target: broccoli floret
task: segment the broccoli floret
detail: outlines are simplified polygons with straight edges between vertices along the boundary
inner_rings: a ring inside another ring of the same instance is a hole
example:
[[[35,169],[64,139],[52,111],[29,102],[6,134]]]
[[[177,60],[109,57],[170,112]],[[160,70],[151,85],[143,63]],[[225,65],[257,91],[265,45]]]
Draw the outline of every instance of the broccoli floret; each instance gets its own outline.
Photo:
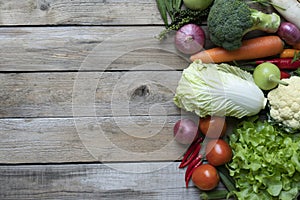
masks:
[[[207,21],[209,34],[211,40],[215,45],[220,46],[228,50],[234,50],[239,48],[242,44],[242,40],[244,35],[249,32],[253,30],[261,30],[270,33],[274,33],[278,30],[280,23],[280,16],[274,13],[270,14],[267,14],[257,10],[249,7],[249,5],[244,2],[240,0],[215,0],[215,1],[209,12]]]

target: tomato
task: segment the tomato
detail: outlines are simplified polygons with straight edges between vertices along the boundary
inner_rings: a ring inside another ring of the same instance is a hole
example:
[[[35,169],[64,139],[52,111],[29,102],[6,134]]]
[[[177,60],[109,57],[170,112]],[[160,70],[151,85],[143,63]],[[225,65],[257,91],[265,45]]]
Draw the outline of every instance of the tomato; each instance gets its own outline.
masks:
[[[212,4],[213,0],[183,0],[185,6],[190,9],[193,10],[203,10],[207,8]]]
[[[228,162],[232,159],[232,150],[228,143],[225,141],[221,139],[216,139],[212,140],[207,143],[205,151],[206,151],[206,158],[209,163],[214,166],[219,166],[224,164]]]
[[[196,186],[197,187],[202,190],[211,190],[215,188],[219,184],[220,178],[218,173],[215,167],[209,164],[203,164],[201,165],[195,169],[192,175],[192,180],[193,182]]]
[[[199,128],[203,135],[204,134],[206,137],[211,138],[220,138],[224,136],[226,132],[227,126],[226,122],[225,117],[211,116],[207,116],[209,117],[201,118],[200,117],[199,124]]]

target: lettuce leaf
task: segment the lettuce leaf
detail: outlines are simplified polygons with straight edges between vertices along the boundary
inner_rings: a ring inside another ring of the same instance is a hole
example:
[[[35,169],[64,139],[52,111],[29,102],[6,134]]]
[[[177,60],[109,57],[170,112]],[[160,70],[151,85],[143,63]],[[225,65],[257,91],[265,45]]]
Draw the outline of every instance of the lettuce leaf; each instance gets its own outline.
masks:
[[[230,174],[234,179],[238,189],[235,193],[238,199],[274,199],[287,200],[296,199],[300,188],[300,163],[299,159],[300,153],[300,141],[298,136],[294,136],[284,133],[277,129],[266,121],[259,121],[255,122],[243,121],[234,130],[230,137],[229,143],[233,151],[233,160],[227,165]]]

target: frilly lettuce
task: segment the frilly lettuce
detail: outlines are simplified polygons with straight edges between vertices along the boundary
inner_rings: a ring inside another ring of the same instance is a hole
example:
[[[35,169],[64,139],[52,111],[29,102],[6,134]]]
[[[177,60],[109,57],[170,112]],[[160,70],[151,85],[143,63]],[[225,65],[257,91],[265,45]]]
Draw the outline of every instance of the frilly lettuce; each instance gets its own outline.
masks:
[[[237,67],[229,65],[224,63],[220,64],[205,64],[200,61],[192,62],[189,67],[184,70],[178,85],[174,99],[174,103],[179,107],[191,112],[195,112],[198,116],[203,117],[208,115],[229,116],[240,118],[257,114],[265,107],[267,101],[262,91],[255,84],[251,74]]]
[[[229,169],[230,175],[235,179],[237,190],[235,193],[238,199],[250,200],[255,199],[274,200],[272,199],[289,200],[296,199],[300,188],[300,145],[299,134],[293,135],[286,134],[278,130],[267,122],[257,121],[259,122],[244,121],[238,126],[230,136],[230,140],[229,143],[233,152],[233,157],[231,162],[227,165]]]

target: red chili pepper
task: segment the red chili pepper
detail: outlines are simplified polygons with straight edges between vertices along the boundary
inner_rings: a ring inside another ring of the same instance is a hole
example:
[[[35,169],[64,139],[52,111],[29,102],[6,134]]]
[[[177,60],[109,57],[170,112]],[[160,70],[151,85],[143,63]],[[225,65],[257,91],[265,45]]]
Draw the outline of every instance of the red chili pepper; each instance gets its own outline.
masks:
[[[289,73],[284,71],[280,71],[280,79],[289,78],[291,75]]]
[[[293,58],[274,58],[276,59],[264,60],[259,60],[255,61],[255,64],[260,64],[265,62],[269,62],[275,64],[279,69],[283,69],[294,70],[299,68],[300,66],[300,60],[293,61]]]
[[[200,137],[194,141],[190,146],[184,156],[179,166],[179,168],[183,168],[190,164],[198,155],[201,148],[201,142],[203,141],[203,137]]]
[[[196,147],[189,157],[188,160],[187,160],[179,166],[179,168],[183,168],[189,165],[198,155],[201,149],[201,144],[197,144]]]
[[[190,180],[195,169],[203,163],[203,157],[201,154],[197,156],[190,164],[187,169],[185,174],[185,178],[186,188],[188,188],[188,184]]]

